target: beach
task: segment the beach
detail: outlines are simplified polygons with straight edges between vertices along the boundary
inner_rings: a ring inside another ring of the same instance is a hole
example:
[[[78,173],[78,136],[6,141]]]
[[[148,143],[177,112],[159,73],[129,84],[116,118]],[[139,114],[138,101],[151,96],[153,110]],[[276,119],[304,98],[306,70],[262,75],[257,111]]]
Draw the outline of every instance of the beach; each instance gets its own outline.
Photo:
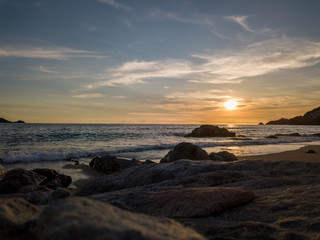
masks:
[[[219,151],[235,148],[228,146],[221,148],[202,148],[192,143],[182,142],[171,148],[159,150],[154,160],[138,160],[114,155],[105,155],[59,161],[33,161],[2,164],[6,169],[3,173],[9,172],[15,180],[9,181],[9,188],[0,181],[0,191],[11,191],[16,188],[15,192],[0,193],[1,208],[6,210],[0,216],[4,227],[0,227],[2,239],[19,239],[23,235],[27,239],[46,237],[50,239],[58,233],[61,239],[76,237],[82,239],[99,239],[102,233],[106,238],[125,239],[136,235],[146,234],[146,239],[167,239],[167,232],[172,228],[182,236],[194,236],[189,239],[235,239],[239,240],[252,239],[320,239],[320,203],[320,145],[311,144],[307,145],[302,142],[281,146],[288,151],[276,152],[280,148],[271,149],[273,145],[266,145],[267,154],[255,155],[237,155],[237,161],[232,153],[219,155]],[[154,231],[149,232],[150,228],[145,221],[152,222],[153,229],[158,229],[156,236]],[[292,141],[291,137],[284,137],[279,141]],[[19,210],[13,217],[8,213]],[[175,234],[171,239],[180,239]],[[212,149],[216,149],[215,154],[210,153]],[[18,189],[15,184],[23,184]],[[77,220],[69,222],[70,217]],[[160,161],[159,154],[163,153]]]

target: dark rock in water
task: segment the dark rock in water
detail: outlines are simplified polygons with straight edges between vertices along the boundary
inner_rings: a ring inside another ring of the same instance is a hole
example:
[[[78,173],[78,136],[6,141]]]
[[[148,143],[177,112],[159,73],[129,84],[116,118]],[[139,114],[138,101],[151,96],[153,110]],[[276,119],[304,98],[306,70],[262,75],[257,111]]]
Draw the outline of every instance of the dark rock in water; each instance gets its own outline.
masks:
[[[309,151],[308,149],[306,153],[312,153],[310,154],[316,153],[316,151],[312,149],[309,149]]]
[[[25,229],[25,224],[30,221],[34,220],[39,217],[41,213],[41,209],[29,203],[23,199],[0,199],[0,239],[24,239]]]
[[[270,121],[266,124],[277,125],[320,125],[320,107],[318,107],[306,113],[302,116],[297,116],[293,118],[290,119],[282,118],[278,120],[272,121]]]
[[[265,124],[261,122],[257,125],[263,125]]]
[[[201,138],[206,137],[235,137],[236,135],[235,133],[231,132],[225,128],[221,128],[217,126],[209,125],[203,125],[195,129],[190,133],[184,136],[187,137],[197,137]]]
[[[271,135],[264,138],[276,139],[279,137],[272,135]]]
[[[47,187],[51,189],[58,189],[56,188],[61,187],[65,188],[68,187],[71,183],[72,182],[72,178],[69,176],[63,174],[59,174],[57,171],[50,169],[34,169],[33,172],[35,172],[41,175],[46,177],[46,179],[39,184]]]
[[[312,134],[312,136],[315,136],[320,137],[320,133],[315,133],[317,134]]]
[[[111,174],[127,168],[138,166],[142,165],[141,164],[140,162],[134,159],[130,160],[118,158],[115,156],[107,155],[103,155],[105,156],[97,156],[90,161],[89,166],[93,168],[98,171],[103,172],[107,174]]]
[[[148,159],[146,160],[144,160],[146,161],[141,163],[143,164],[157,164],[157,163],[152,161]]]
[[[168,154],[164,157],[166,158],[161,159],[160,163],[164,163],[176,161],[181,159],[198,160],[210,160],[210,158],[206,151],[202,149],[198,146],[191,143],[183,142],[175,146],[173,150],[168,152]]]
[[[277,134],[273,135],[278,137],[281,136],[286,136],[299,137],[302,135],[298,133],[291,133],[289,134]]]
[[[44,181],[47,178],[35,172],[22,169],[14,169],[9,171],[8,171],[4,177],[0,180],[0,194],[7,194],[14,193],[18,192],[21,187],[29,185],[37,185]]]
[[[136,188],[113,192],[90,196],[90,198],[112,204],[130,211],[148,214],[150,215],[174,218],[203,217],[222,212],[223,210],[238,206],[245,204],[253,199],[253,194],[251,190],[244,188],[234,188],[207,187],[203,188],[169,188],[147,189],[138,189]]]
[[[84,198],[78,198],[75,197],[57,201],[47,206],[39,218],[28,229],[29,236],[33,236],[34,239],[46,239],[50,240],[69,239],[89,239],[93,240],[97,239],[134,240],[132,239],[151,240],[159,240],[163,239],[170,240],[204,240],[205,238],[191,229],[185,227],[173,220],[164,218],[159,218],[141,214],[132,213],[112,206],[108,204]]]
[[[234,154],[227,151],[224,151],[216,153],[212,153],[208,156],[210,156],[211,160],[220,161],[235,161],[239,159],[234,155]]]

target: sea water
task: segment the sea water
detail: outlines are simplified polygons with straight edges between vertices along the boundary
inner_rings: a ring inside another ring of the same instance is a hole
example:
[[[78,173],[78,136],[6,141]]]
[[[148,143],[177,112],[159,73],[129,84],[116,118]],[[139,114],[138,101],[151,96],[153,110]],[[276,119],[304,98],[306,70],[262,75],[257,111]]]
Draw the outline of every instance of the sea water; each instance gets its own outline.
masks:
[[[208,153],[226,150],[240,156],[265,154],[297,149],[302,146],[314,144],[320,144],[320,138],[311,134],[320,133],[320,126],[298,126],[264,125],[219,125],[219,127],[225,127],[229,130],[245,137],[235,138],[185,138],[184,135],[190,132],[200,125],[168,125],[92,124],[0,124],[0,157],[3,164],[51,161],[58,161],[72,159],[80,159],[88,162],[91,158],[97,155],[110,154],[120,157],[131,158],[135,158],[138,160],[159,160],[165,156],[174,146],[181,142],[191,142],[205,149]],[[303,136],[297,137],[279,137],[275,139],[264,137],[275,134],[288,134],[297,132]]]

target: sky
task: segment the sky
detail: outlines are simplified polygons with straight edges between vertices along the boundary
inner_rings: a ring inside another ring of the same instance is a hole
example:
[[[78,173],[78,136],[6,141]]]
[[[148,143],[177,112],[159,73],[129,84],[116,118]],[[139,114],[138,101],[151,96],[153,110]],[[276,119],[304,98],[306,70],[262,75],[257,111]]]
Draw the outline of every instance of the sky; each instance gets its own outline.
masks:
[[[31,123],[105,123],[232,124],[256,124],[285,117],[300,115],[320,105],[320,0],[270,0],[266,1],[246,0],[43,0],[0,0],[0,116],[13,121],[21,119]],[[227,110],[224,105],[229,99],[238,103],[236,110]]]

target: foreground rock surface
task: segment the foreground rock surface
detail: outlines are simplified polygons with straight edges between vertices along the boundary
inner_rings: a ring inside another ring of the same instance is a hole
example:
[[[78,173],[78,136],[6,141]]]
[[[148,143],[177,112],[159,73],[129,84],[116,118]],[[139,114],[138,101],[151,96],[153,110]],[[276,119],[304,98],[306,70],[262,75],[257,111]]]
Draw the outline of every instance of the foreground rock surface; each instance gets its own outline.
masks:
[[[201,126],[195,129],[190,133],[184,136],[187,137],[197,137],[201,138],[210,137],[234,137],[237,135],[233,132],[231,132],[225,128],[221,128],[217,126],[209,125],[201,125]]]
[[[169,188],[147,189],[130,189],[90,196],[90,198],[109,203],[127,210],[157,216],[175,218],[198,217],[204,217],[219,213],[226,209],[242,205],[252,200],[253,198],[253,194],[251,190],[243,188],[204,187],[206,188]]]
[[[181,159],[200,160],[210,160],[210,158],[207,152],[198,146],[191,143],[183,142],[178,144],[177,144],[172,151],[169,151],[167,155],[162,159],[161,159],[160,163],[164,163],[176,161]]]
[[[64,239],[116,239],[114,240],[140,239],[161,240],[159,239],[177,240],[181,239],[188,240],[204,240],[205,238],[191,229],[185,227],[173,220],[162,218],[158,218],[142,214],[137,214],[122,210],[105,203],[95,201],[84,198],[78,198],[74,197],[59,201],[47,206],[44,210],[42,214],[32,226],[28,230],[29,239],[51,239],[55,240]]]
[[[25,229],[24,225],[28,222],[37,219],[41,213],[41,209],[31,204],[23,199],[0,199],[0,239],[22,239],[25,233]]]

